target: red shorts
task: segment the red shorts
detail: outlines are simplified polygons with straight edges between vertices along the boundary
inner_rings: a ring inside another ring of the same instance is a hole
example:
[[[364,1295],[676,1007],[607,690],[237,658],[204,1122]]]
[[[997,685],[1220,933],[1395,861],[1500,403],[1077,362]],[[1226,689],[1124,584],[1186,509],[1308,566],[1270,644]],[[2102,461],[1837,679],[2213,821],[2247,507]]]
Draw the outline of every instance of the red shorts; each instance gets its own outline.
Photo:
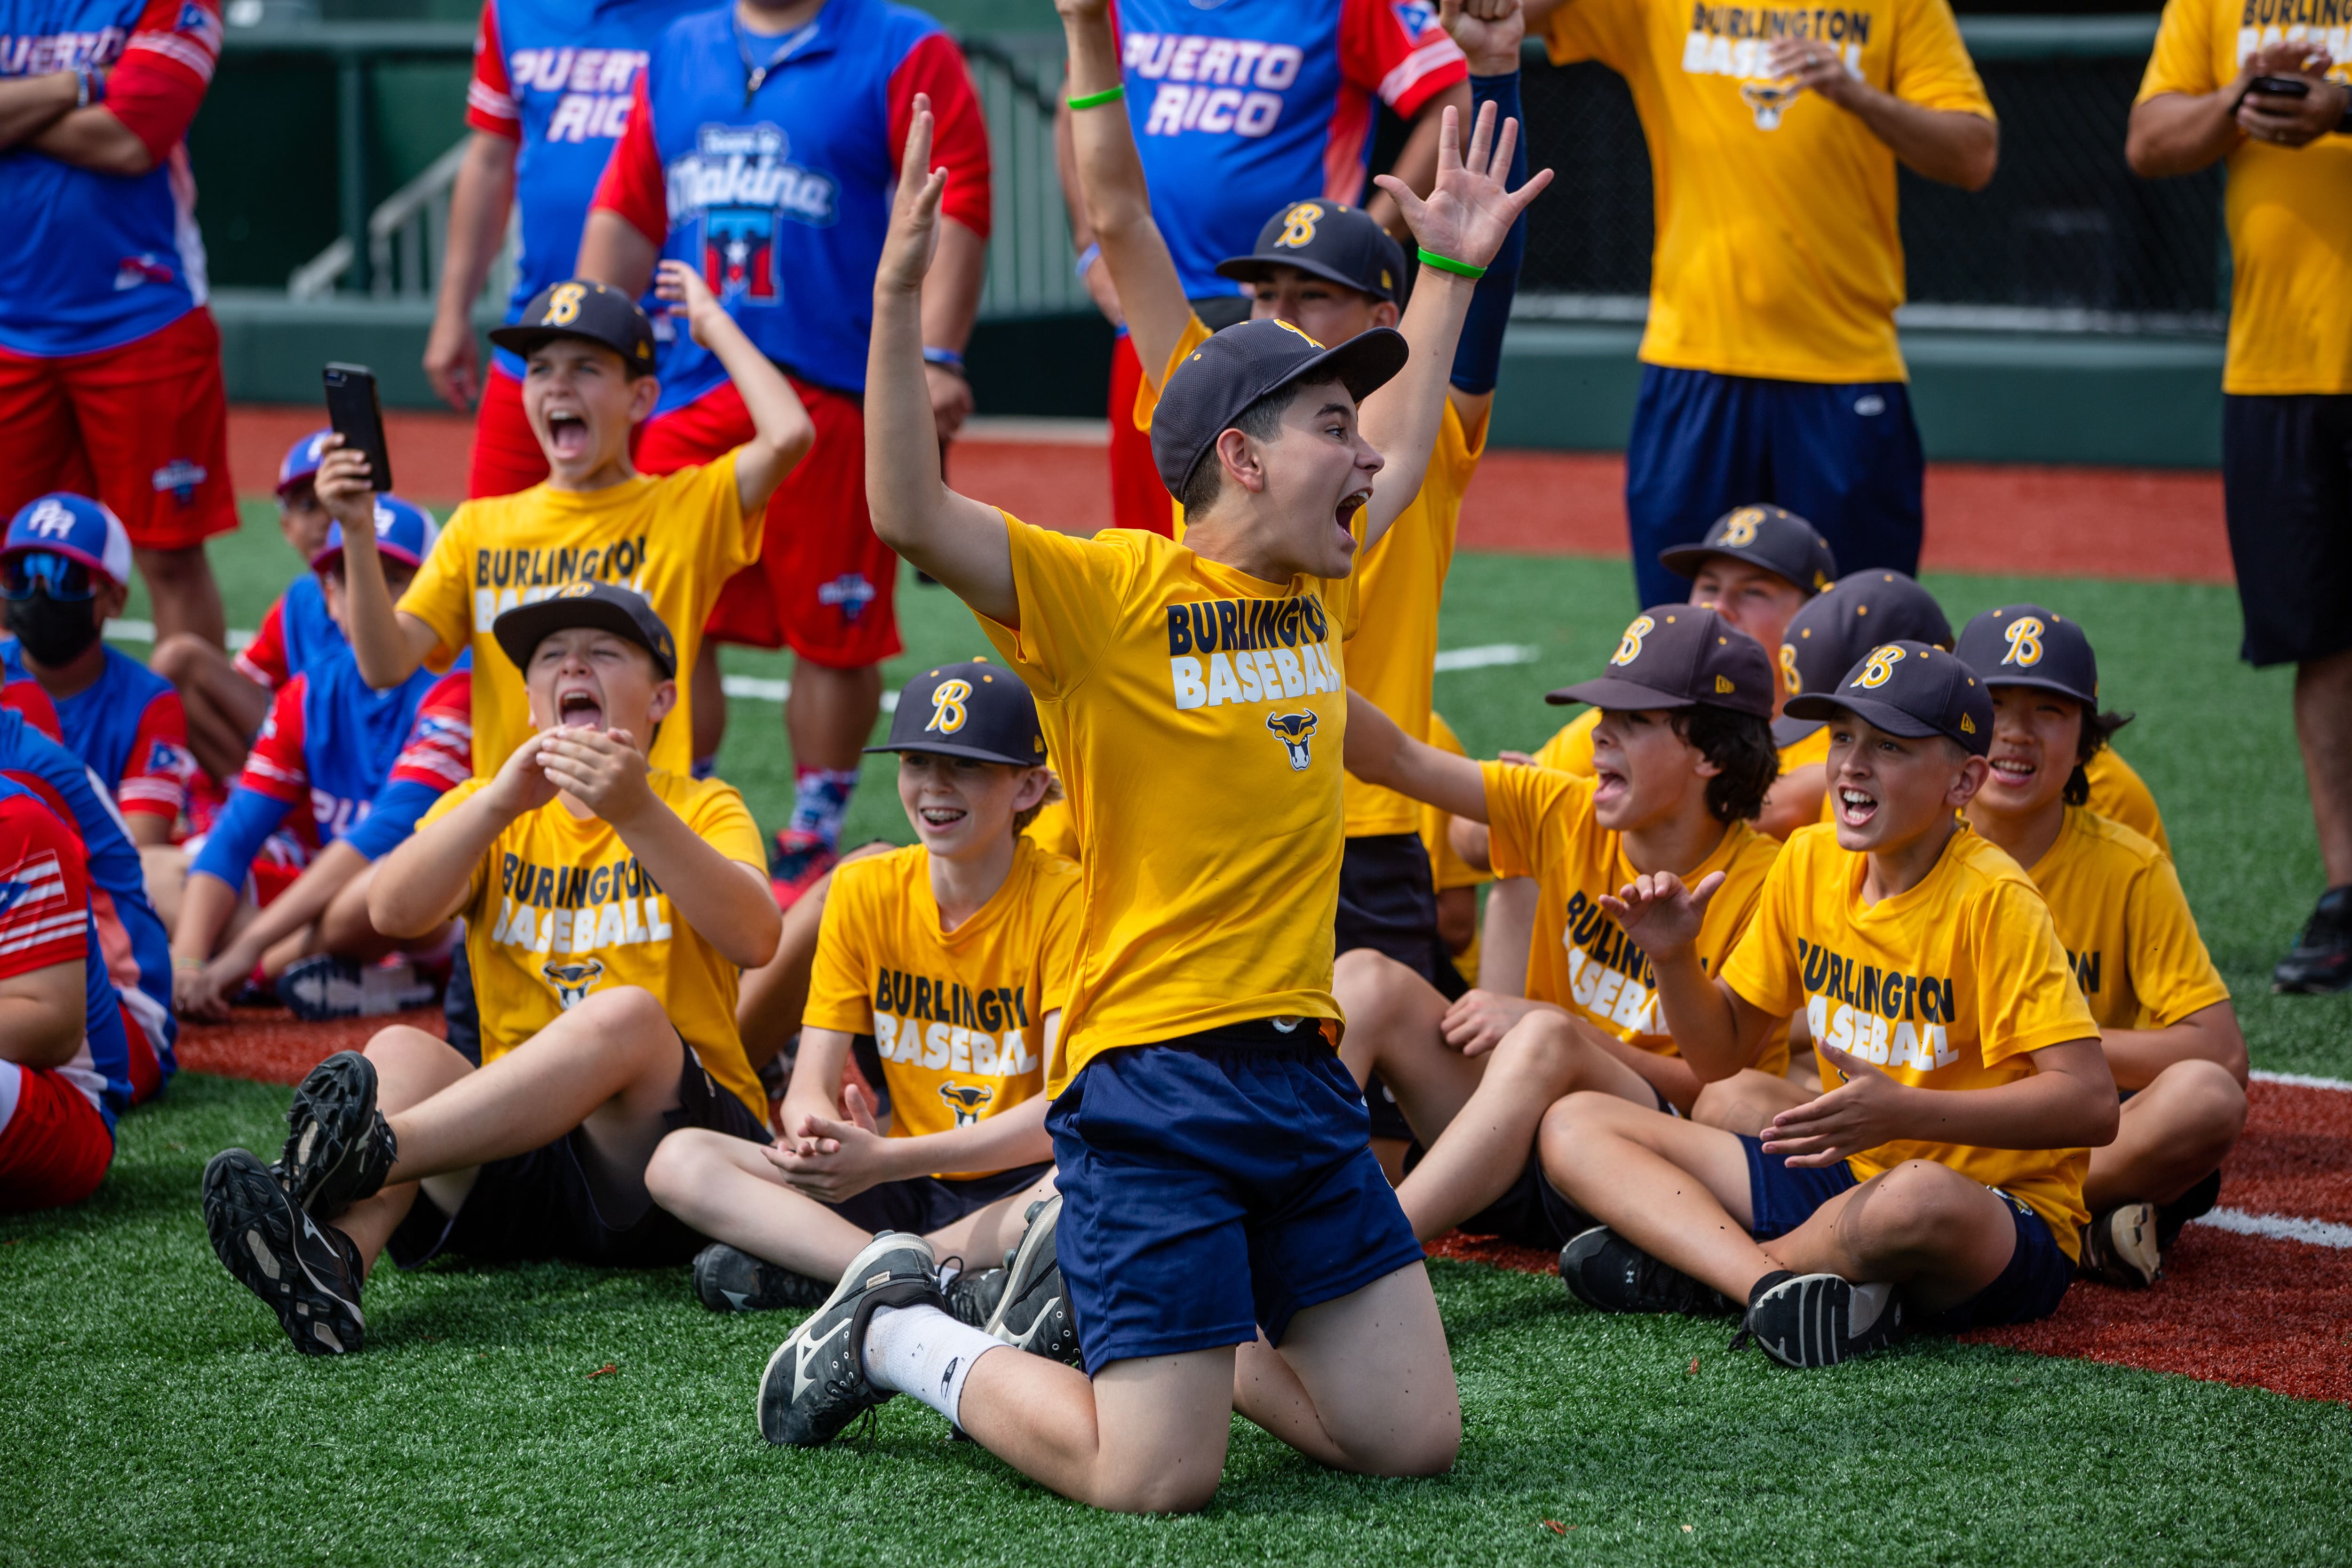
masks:
[[[492,363],[485,374],[469,460],[467,499],[511,494],[545,480],[550,470],[542,450],[525,416],[521,403],[521,383]]]
[[[99,1185],[113,1158],[114,1140],[101,1114],[74,1084],[54,1071],[0,1061],[0,1213],[75,1205],[89,1196]]]
[[[59,358],[30,358],[0,350],[0,516],[9,516],[39,494],[59,489],[95,497],[119,515],[134,546],[157,551],[184,550],[239,526],[227,457],[226,410],[218,328],[207,309],[200,307],[148,337],[111,350]]]
[[[877,665],[902,651],[894,614],[898,558],[873,532],[864,489],[865,447],[862,404],[854,397],[794,381],[794,387],[815,425],[815,444],[768,501],[761,558],[727,583],[704,630],[710,639],[769,648],[785,646],[816,664],[847,670]],[[732,384],[727,382],[686,406],[647,422],[635,457],[639,468],[656,475],[713,460],[752,437],[751,418]]]
[[[1171,535],[1173,528],[1171,500],[1156,468],[1149,431],[1136,429],[1133,415],[1136,398],[1142,381],[1141,367],[1130,336],[1123,332],[1115,337],[1111,363],[1108,420],[1110,433],[1108,449],[1114,526]]]

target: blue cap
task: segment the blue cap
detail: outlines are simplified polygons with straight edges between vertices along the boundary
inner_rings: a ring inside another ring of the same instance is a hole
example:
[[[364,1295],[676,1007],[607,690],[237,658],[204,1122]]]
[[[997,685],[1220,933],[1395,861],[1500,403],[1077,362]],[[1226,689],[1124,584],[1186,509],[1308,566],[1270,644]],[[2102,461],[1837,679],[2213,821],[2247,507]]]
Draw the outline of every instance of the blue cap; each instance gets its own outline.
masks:
[[[537,646],[554,631],[583,626],[605,631],[646,648],[662,679],[674,679],[677,670],[677,647],[667,627],[643,595],[617,584],[598,581],[572,583],[541,599],[505,610],[494,621],[491,633],[517,668],[527,670]]]
[[[438,526],[425,509],[395,495],[388,494],[374,498],[373,527],[379,554],[415,568],[423,563],[439,533]],[[346,542],[341,522],[331,523],[325,543],[310,563],[313,570],[324,571],[340,561]]]
[[[1264,224],[1252,253],[1222,260],[1214,269],[1223,277],[1244,282],[1261,280],[1276,266],[1288,266],[1381,300],[1398,302],[1404,282],[1404,255],[1400,246],[1377,221],[1360,209],[1319,197],[1287,204]]]
[[[1154,463],[1171,496],[1181,498],[1192,473],[1223,431],[1258,399],[1296,383],[1338,381],[1360,402],[1403,368],[1409,353],[1405,339],[1394,329],[1375,327],[1329,349],[1288,322],[1270,318],[1239,322],[1214,333],[1181,362],[1161,392],[1150,426]]]
[[[864,748],[866,752],[929,752],[1017,766],[1043,766],[1047,757],[1034,697],[1019,676],[1005,667],[977,659],[933,668],[907,683],[899,696],[887,742]]]
[[[1963,629],[1956,651],[1992,686],[2021,685],[2053,690],[2096,710],[2098,677],[2095,652],[2080,626],[2033,604],[1989,610],[1971,619]]]
[[[1809,693],[1789,700],[1783,710],[1795,717],[1827,721],[1843,709],[1888,734],[1907,737],[1944,734],[1978,757],[1988,753],[1994,713],[1989,691],[1972,668],[1957,655],[1913,639],[1882,644],[1854,665],[1832,691]]]
[[[334,433],[331,427],[311,431],[289,447],[279,466],[276,491],[281,497],[293,486],[315,478],[325,455],[327,438]]]
[[[1659,563],[1678,574],[1695,578],[1708,557],[1720,554],[1737,559],[1784,578],[1811,597],[1828,590],[1838,576],[1834,555],[1826,540],[1803,518],[1780,506],[1757,504],[1736,508],[1717,519],[1699,543],[1674,546],[1660,552]]]
[[[117,584],[128,584],[131,564],[131,545],[123,524],[102,502],[68,492],[53,492],[35,499],[17,511],[9,523],[0,555],[48,551],[89,567]]]

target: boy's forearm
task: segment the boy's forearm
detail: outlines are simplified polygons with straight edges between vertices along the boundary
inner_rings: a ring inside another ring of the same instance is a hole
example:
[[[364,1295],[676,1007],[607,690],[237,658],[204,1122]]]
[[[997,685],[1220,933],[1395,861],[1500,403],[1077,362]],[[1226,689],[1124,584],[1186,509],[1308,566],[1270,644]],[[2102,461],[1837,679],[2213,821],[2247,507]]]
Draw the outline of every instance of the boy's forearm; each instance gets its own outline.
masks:
[[[469,320],[474,301],[480,294],[504,237],[514,189],[518,143],[512,139],[476,129],[453,184],[447,222],[443,273],[436,303],[437,310],[457,320]]]
[[[776,1121],[788,1137],[793,1135],[801,1119],[809,1114],[835,1120],[844,1116],[839,1093],[852,1047],[851,1036],[842,1031],[803,1026],[791,1075]]]
[[[369,919],[378,931],[396,939],[424,935],[454,915],[470,889],[474,871],[510,818],[484,790],[467,799],[446,816],[423,828],[383,859],[368,890]]]
[[[346,528],[343,558],[346,607],[352,647],[360,673],[370,687],[380,691],[398,685],[415,673],[422,662],[403,626],[376,550],[371,529]]]
[[[1442,420],[1456,345],[1475,289],[1473,280],[1424,264],[1417,277],[1411,300],[1400,326],[1412,352],[1405,365],[1393,379],[1368,400],[1360,416],[1364,437],[1388,461],[1376,481],[1364,532],[1367,549],[1419,493]]]
[[[742,968],[757,968],[772,957],[781,930],[781,917],[763,877],[749,876],[656,797],[641,814],[614,826],[672,907],[672,914]]]
[[[16,147],[37,135],[61,117],[74,110],[80,87],[73,72],[68,70],[0,81],[0,152]]]
[[[2157,1029],[2102,1030],[2101,1045],[2118,1087],[2134,1089],[2144,1088],[2166,1069],[2182,1061],[2207,1060],[2225,1068],[2242,1086],[2247,1081],[2249,1066],[2246,1045],[2231,1004],[2223,1002],[2199,1011],[2169,1026]]]
[[[209,960],[215,953],[221,933],[234,915],[240,898],[239,890],[209,872],[190,871],[184,883],[177,922],[172,936],[171,948],[174,959]]]
[[[1738,1010],[1729,993],[1709,974],[1693,952],[1664,958],[1651,957],[1661,1015],[1680,1055],[1702,1081],[1715,1081],[1733,1076],[1748,1064],[1738,1038]]]
[[[347,843],[341,840],[326,847],[292,885],[259,912],[238,936],[236,945],[258,954],[322,916],[338,893],[369,863]]]
[[[738,322],[722,312],[713,312],[699,331],[706,345],[724,368],[751,419],[755,440],[737,449],[736,472],[739,503],[747,513],[762,507],[782,479],[809,450],[814,440],[814,423],[785,374],[751,342]]]
[[[1052,1159],[1052,1139],[1044,1123],[1049,1102],[1040,1094],[1004,1113],[948,1131],[891,1140],[891,1152],[902,1176],[949,1171],[1004,1170]]]
[[[1151,213],[1150,192],[1123,100],[1071,112],[1072,137],[1080,193],[1102,265],[1108,268],[1145,379],[1156,386],[1192,319],[1192,310],[1170,251]],[[1064,18],[1069,53],[1067,93],[1078,100],[1122,86],[1116,37],[1106,16]]]
[[[1895,1136],[1905,1140],[2001,1149],[2037,1150],[2102,1146],[2114,1139],[2118,1105],[2111,1079],[2104,1087],[2069,1072],[2038,1071],[2026,1077],[1986,1089],[1950,1090],[1905,1085]],[[2098,1047],[2096,1040],[2075,1043]]]

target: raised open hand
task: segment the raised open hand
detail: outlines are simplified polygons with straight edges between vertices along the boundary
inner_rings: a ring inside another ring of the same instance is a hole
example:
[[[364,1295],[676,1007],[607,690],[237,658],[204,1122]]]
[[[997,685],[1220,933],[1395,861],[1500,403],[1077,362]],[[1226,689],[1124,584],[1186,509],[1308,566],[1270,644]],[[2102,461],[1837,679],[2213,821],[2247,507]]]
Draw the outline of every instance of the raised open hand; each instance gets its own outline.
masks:
[[[1507,175],[1518,128],[1517,121],[1505,121],[1497,129],[1496,108],[1491,102],[1481,109],[1466,150],[1462,147],[1457,113],[1451,106],[1443,111],[1436,179],[1427,198],[1417,197],[1402,181],[1383,174],[1376,182],[1397,201],[1421,248],[1470,267],[1483,268],[1494,258],[1518,216],[1553,179],[1549,168],[1535,173],[1516,191],[1506,191],[1501,182]]]
[[[1686,887],[1679,877],[1671,872],[1643,873],[1615,895],[1601,894],[1598,901],[1654,963],[1679,955],[1698,940],[1707,905],[1726,879],[1720,871],[1709,874],[1695,887]]]
[[[937,247],[939,234],[939,211],[948,174],[944,168],[932,168],[929,163],[934,121],[927,93],[915,96],[891,217],[877,274],[876,289],[919,294]]]

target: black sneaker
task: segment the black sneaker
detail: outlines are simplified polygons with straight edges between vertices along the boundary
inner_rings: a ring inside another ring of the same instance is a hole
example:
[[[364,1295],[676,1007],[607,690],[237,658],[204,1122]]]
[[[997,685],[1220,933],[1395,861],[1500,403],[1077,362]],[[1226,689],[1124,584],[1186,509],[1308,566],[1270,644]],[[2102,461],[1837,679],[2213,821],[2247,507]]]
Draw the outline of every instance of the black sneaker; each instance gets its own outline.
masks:
[[[1903,1306],[1894,1285],[1887,1283],[1855,1285],[1833,1274],[1784,1275],[1761,1281],[1731,1348],[1738,1349],[1752,1340],[1778,1362],[1793,1368],[1807,1369],[1834,1365],[1883,1348],[1901,1330]]]
[[[779,1346],[766,1364],[759,1389],[758,1415],[761,1434],[772,1444],[806,1447],[824,1447],[860,1415],[888,1400],[892,1391],[875,1387],[862,1364],[863,1343],[873,1312],[882,1307],[946,1306],[937,1282],[937,1263],[929,1242],[918,1236],[885,1231],[860,1251],[825,1301]]]
[[[992,1268],[977,1270],[943,1267],[942,1289],[950,1313],[964,1324],[982,1329],[1003,1298],[1011,1272],[1005,1268]]]
[[[2273,969],[2273,989],[2279,993],[2331,994],[2352,988],[2352,884],[2329,889],[2318,901],[2294,948]]]
[[[1559,1269],[1569,1292],[1586,1306],[1603,1312],[1682,1313],[1689,1316],[1732,1311],[1731,1303],[1718,1291],[1654,1258],[1605,1226],[1594,1226],[1572,1237],[1559,1253]]]
[[[330,1218],[380,1190],[396,1158],[396,1140],[383,1117],[376,1110],[377,1073],[373,1064],[358,1052],[336,1052],[311,1070],[299,1087],[287,1114],[289,1131],[279,1162],[279,1177],[295,1204],[313,1216]]]
[[[297,1018],[306,1021],[324,1021],[361,1017],[377,1017],[432,1004],[440,996],[440,987],[404,959],[389,963],[362,964],[349,958],[321,952],[296,961],[282,971],[276,984],[276,994]]]
[[[2176,1199],[2157,1206],[2157,1239],[2160,1251],[2169,1252],[2187,1224],[2211,1212],[2218,1203],[2221,1183],[2221,1172],[2218,1168]]]
[[[1055,1236],[1063,1205],[1059,1193],[1032,1205],[1026,1214],[1027,1226],[1020,1243],[1008,1257],[1002,1297],[982,1328],[1005,1344],[1074,1366],[1083,1363],[1078,1334],[1059,1268]]]
[[[829,1289],[821,1280],[759,1258],[724,1243],[714,1243],[698,1252],[691,1263],[691,1279],[697,1299],[714,1312],[742,1312],[814,1308],[825,1300]]]
[[[356,1247],[343,1232],[319,1223],[297,1207],[267,1166],[247,1150],[231,1148],[209,1161],[203,1177],[202,1200],[207,1232],[215,1254],[233,1276],[271,1309],[299,1352],[320,1355],[353,1353],[364,1347],[364,1323],[360,1304],[363,1269]]]
[[[2143,1201],[2112,1207],[2094,1216],[2082,1231],[2078,1271],[2083,1278],[2125,1289],[2148,1289],[2161,1277],[2161,1256],[2155,1205]]]

